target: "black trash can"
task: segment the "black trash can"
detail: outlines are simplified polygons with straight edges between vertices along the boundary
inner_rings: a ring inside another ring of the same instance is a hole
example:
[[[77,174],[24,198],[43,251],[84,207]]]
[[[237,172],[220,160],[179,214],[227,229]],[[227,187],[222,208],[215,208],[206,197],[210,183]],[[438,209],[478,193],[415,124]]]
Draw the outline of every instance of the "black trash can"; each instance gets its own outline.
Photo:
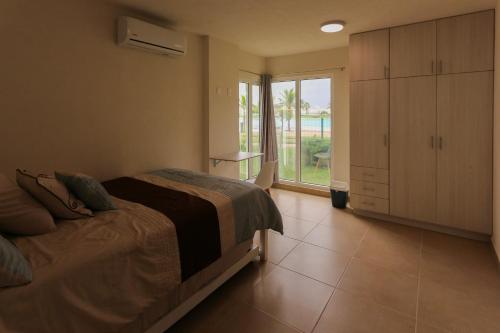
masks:
[[[341,209],[346,208],[348,193],[347,188],[347,184],[342,182],[332,182],[332,185],[330,189],[331,195],[331,199],[333,207]]]

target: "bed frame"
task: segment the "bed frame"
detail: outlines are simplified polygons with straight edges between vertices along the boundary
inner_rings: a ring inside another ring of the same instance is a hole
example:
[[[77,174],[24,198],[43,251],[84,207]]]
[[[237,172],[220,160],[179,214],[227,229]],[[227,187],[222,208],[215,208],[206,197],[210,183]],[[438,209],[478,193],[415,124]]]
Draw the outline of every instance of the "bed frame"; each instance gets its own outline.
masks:
[[[267,261],[268,257],[268,230],[260,230],[260,246],[254,246],[247,254],[208,284],[168,313],[147,330],[146,333],[162,333],[174,324],[191,310],[195,307],[219,287],[259,255],[261,261]]]

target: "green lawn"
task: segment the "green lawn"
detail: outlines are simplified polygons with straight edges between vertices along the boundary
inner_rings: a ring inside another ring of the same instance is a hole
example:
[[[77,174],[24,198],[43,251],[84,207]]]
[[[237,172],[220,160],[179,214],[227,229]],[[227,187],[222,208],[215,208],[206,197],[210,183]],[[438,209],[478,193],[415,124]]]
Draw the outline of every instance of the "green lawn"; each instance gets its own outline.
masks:
[[[301,182],[319,185],[329,186],[330,182],[330,170],[327,166],[325,161],[316,169],[316,160],[314,157],[310,164],[308,156],[302,156],[301,177]],[[287,159],[280,158],[280,178],[287,180],[295,180],[295,146],[289,146],[286,153]]]
[[[302,153],[301,160],[301,177],[300,182],[325,186],[329,186],[330,182],[330,170],[327,161],[323,160],[318,168],[316,168],[317,158],[313,156],[318,153],[323,153],[327,152],[331,144],[331,140],[329,136],[321,139],[318,135],[314,134],[306,137],[302,137],[301,148]],[[288,132],[282,133],[286,137],[280,139],[281,134],[278,130],[278,141],[281,140],[282,144],[278,143],[278,150],[280,153],[279,159],[280,179],[295,181],[295,134]],[[248,161],[240,162],[240,180],[248,179]],[[256,158],[252,160],[253,177],[257,176],[259,171],[260,159]],[[246,136],[243,132],[240,138],[240,151],[247,151]],[[257,143],[259,139],[258,135],[253,138],[253,151],[258,151],[259,147]],[[282,149],[282,145],[286,146],[285,150]]]

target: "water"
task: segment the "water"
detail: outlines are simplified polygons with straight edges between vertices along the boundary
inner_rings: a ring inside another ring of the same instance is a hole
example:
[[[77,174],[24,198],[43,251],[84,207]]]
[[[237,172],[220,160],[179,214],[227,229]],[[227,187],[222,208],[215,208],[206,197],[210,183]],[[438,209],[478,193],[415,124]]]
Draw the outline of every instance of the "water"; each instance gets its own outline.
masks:
[[[307,131],[316,131],[320,132],[321,130],[321,118],[304,118],[301,122],[301,129]],[[329,118],[323,118],[323,127],[324,131],[329,131],[331,128],[331,119]],[[277,128],[281,128],[281,120],[280,118],[276,118],[275,120]],[[295,129],[295,122],[292,120],[290,123],[290,127],[291,129]],[[286,129],[289,123],[285,120],[283,124]]]

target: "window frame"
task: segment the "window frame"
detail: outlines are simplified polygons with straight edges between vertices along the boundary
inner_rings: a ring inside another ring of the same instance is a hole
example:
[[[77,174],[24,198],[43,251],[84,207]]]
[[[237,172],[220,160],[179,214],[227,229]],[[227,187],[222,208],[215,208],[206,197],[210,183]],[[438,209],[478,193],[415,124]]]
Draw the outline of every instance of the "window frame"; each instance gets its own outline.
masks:
[[[260,107],[260,99],[263,97],[260,94],[261,81],[259,76],[254,74],[244,72],[240,72],[238,83],[238,88],[240,83],[245,83],[247,86],[247,127],[246,140],[247,148],[248,152],[253,152],[253,114],[252,109],[254,97],[253,96],[253,87],[258,85],[259,93],[259,102],[258,106],[259,110],[259,148],[260,144],[262,129],[262,111]],[[242,180],[246,180],[253,179],[257,177],[257,175],[253,176],[253,159],[248,159],[246,163],[247,163],[247,179],[239,179]],[[239,103],[240,99],[239,94],[239,88],[238,91],[238,120],[239,118]],[[240,141],[240,131],[238,128],[238,144]]]
[[[301,117],[302,107],[300,102],[301,96],[301,80],[327,79],[331,79],[330,98],[330,104],[331,108],[330,112],[331,136],[331,156],[333,156],[334,148],[333,150],[334,135],[333,137],[334,115],[334,72],[309,72],[304,74],[284,75],[275,75],[271,81],[271,84],[281,82],[288,82],[293,81],[295,85],[296,96],[295,115],[296,122],[295,137],[296,148],[295,165],[295,179],[293,180],[284,179],[280,177],[279,182],[286,185],[296,186],[305,188],[321,190],[323,191],[329,187],[329,185],[321,185],[303,182],[301,180],[301,171],[302,166],[301,159],[302,154],[301,135]],[[331,183],[333,172],[333,159],[331,159],[330,172],[330,181]]]

